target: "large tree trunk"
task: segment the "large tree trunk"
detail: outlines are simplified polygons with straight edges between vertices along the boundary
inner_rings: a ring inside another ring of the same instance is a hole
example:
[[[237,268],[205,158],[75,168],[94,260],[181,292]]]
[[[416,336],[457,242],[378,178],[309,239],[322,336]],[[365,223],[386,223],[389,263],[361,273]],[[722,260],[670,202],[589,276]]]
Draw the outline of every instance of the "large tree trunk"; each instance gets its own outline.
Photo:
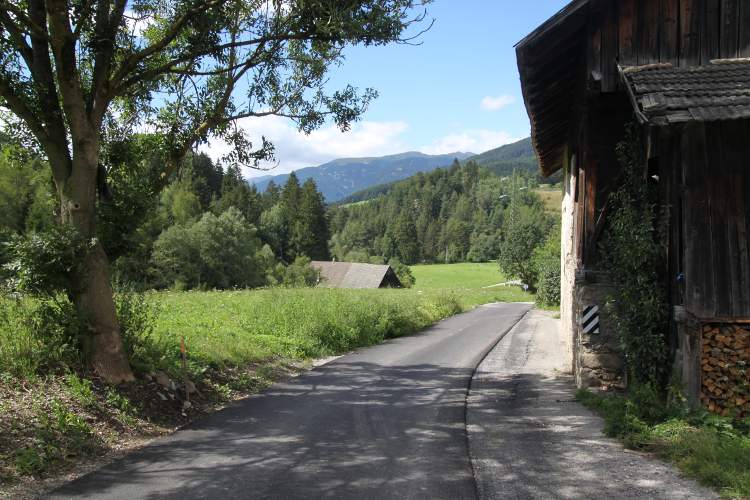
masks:
[[[110,278],[109,261],[101,244],[97,242],[79,260],[80,265],[71,272],[71,293],[78,313],[86,328],[84,346],[90,364],[97,374],[112,384],[134,380],[122,342],[120,327],[117,318]],[[71,174],[63,185],[58,187],[61,204],[61,223],[73,224],[87,241],[95,237],[97,189],[96,181],[99,152],[99,139],[91,139],[74,143],[74,156]]]

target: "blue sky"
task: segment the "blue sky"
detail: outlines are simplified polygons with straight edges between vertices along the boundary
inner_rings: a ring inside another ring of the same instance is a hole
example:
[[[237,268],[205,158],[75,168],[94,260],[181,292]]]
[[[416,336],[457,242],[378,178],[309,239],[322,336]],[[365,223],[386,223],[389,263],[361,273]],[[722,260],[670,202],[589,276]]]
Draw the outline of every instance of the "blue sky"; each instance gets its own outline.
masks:
[[[420,46],[394,45],[382,47],[355,47],[347,50],[344,65],[334,70],[331,76],[332,88],[342,87],[349,83],[361,88],[370,87],[377,89],[380,95],[359,123],[348,134],[341,134],[331,125],[308,136],[299,135],[288,122],[274,118],[242,123],[251,136],[265,133],[276,145],[279,164],[272,173],[281,173],[307,166],[313,166],[338,157],[378,156],[412,150],[430,153],[445,153],[458,150],[478,153],[529,135],[529,124],[522,100],[513,45],[563,7],[568,0],[437,0],[428,6],[428,19],[436,19],[433,28],[422,36]],[[268,173],[246,170],[247,177]]]

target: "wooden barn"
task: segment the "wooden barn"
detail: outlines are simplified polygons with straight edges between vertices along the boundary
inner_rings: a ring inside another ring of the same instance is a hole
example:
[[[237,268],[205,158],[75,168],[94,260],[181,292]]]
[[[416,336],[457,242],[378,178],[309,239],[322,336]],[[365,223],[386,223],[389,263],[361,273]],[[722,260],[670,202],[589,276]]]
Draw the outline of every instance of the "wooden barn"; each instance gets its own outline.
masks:
[[[402,284],[393,270],[389,265],[380,265],[345,262],[311,261],[311,266],[315,268],[320,272],[321,280],[319,286],[333,288],[350,288],[354,289],[369,288],[401,288]]]
[[[750,363],[750,99],[750,0],[575,0],[515,46],[524,98],[531,122],[533,141],[544,175],[564,171],[562,319],[573,344],[573,368],[578,385],[623,384],[623,363],[602,305],[613,292],[598,252],[600,238],[607,223],[607,196],[617,185],[620,168],[614,148],[624,137],[627,124],[635,123],[643,143],[643,182],[656,183],[665,268],[659,270],[668,293],[671,311],[670,330],[675,366],[690,397],[720,412],[742,405],[747,412],[750,405],[733,387],[748,382],[743,363]],[[590,329],[591,312],[599,309],[601,316],[598,328]]]

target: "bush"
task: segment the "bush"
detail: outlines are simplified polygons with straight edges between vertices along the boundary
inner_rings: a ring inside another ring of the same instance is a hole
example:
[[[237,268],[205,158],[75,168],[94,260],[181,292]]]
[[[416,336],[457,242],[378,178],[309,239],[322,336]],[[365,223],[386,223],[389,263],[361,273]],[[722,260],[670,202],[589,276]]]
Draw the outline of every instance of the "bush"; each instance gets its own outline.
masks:
[[[273,272],[267,280],[270,284],[287,288],[293,288],[312,287],[317,285],[320,280],[320,272],[310,265],[311,261],[308,257],[301,256],[296,258],[292,264],[286,266],[280,263],[275,268]]]
[[[534,252],[545,240],[546,231],[549,226],[544,213],[539,209],[521,206],[519,207],[511,207],[511,215],[506,220],[504,238],[500,247],[499,266],[506,276],[518,278],[532,291],[536,291],[538,274],[533,259]]]
[[[668,351],[667,340],[669,309],[665,294],[665,288],[659,280],[658,270],[663,268],[662,255],[655,232],[655,217],[654,192],[644,180],[641,147],[636,130],[631,130],[627,139],[618,146],[618,156],[623,169],[620,187],[609,196],[610,213],[602,242],[602,261],[617,286],[613,298],[608,308],[612,315],[620,344],[626,359],[630,380],[637,383],[662,385],[666,381]]]
[[[605,422],[604,430],[607,435],[621,439],[627,447],[643,449],[656,454],[676,464],[684,473],[697,479],[704,484],[718,489],[724,496],[732,498],[748,498],[750,494],[750,440],[745,423],[732,420],[700,410],[688,410],[683,404],[672,405],[663,403],[658,390],[651,384],[632,386],[627,397],[620,395],[601,396],[584,390],[577,392],[577,398],[586,406],[602,416]]]
[[[7,284],[11,290],[32,295],[48,297],[69,290],[69,274],[79,265],[81,256],[90,249],[94,242],[84,240],[73,226],[72,225],[54,226],[46,231],[34,232],[24,235],[14,236],[8,244],[7,249],[10,260],[4,267],[9,276]]]
[[[392,258],[389,263],[389,264],[394,271],[404,288],[411,288],[417,282],[409,266],[403,264],[400,260],[396,258]]]
[[[186,288],[211,288],[224,289],[236,287],[255,287],[265,285],[265,270],[262,263],[266,261],[255,227],[248,223],[237,209],[231,208],[217,217],[210,213],[205,213],[199,221],[185,226],[179,225],[172,226],[163,232],[155,242],[152,260],[157,269],[163,277],[163,286],[172,286],[181,282]]]
[[[0,296],[0,371],[29,379],[39,373],[80,366],[82,361],[80,351],[80,325],[73,305],[63,296],[41,299],[14,299]]]
[[[152,371],[158,364],[161,349],[152,335],[158,319],[158,309],[153,303],[148,301],[144,294],[128,290],[118,292],[115,296],[115,303],[124,347],[133,369],[143,372]]]
[[[560,305],[561,282],[561,234],[559,225],[557,225],[553,231],[549,234],[544,244],[534,251],[533,259],[533,263],[538,279],[538,286],[536,300],[537,305],[544,307],[554,307]]]

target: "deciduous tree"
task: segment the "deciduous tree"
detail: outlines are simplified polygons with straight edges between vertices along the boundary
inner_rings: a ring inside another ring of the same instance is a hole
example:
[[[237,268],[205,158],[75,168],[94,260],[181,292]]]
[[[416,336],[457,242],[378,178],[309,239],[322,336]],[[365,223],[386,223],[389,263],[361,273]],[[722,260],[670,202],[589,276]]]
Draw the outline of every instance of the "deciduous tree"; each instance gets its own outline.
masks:
[[[330,93],[326,87],[328,67],[341,61],[343,48],[349,44],[375,45],[404,40],[404,31],[424,16],[410,17],[417,0],[183,0],[0,0],[0,105],[12,113],[7,115],[10,129],[28,132],[50,164],[59,202],[60,222],[74,226],[85,240],[96,235],[97,192],[106,184],[100,162],[103,141],[129,133],[129,127],[146,125],[163,135],[164,168],[161,177],[165,184],[194,146],[216,136],[235,146],[230,160],[250,165],[273,157],[273,146],[267,139],[252,145],[235,124],[237,119],[275,115],[293,118],[301,130],[309,133],[330,117],[342,130],[359,117],[375,94],[371,89],[359,94],[352,86]],[[91,348],[90,363],[99,374],[113,383],[134,378],[124,352],[111,289],[109,261],[102,245],[97,243],[81,257],[70,291],[79,312],[87,323],[87,343]]]

